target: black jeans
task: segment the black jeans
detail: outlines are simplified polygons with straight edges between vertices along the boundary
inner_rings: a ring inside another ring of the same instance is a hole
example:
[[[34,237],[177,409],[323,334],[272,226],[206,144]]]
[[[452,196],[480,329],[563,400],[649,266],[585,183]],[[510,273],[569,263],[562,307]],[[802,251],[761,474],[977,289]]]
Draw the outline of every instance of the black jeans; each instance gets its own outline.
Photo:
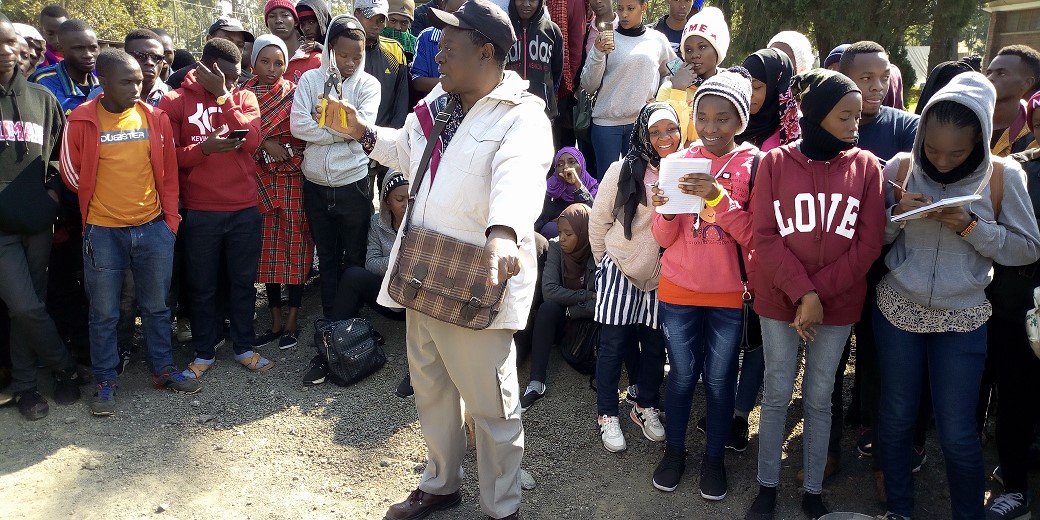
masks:
[[[354,183],[335,188],[322,186],[306,180],[303,184],[304,204],[313,240],[317,249],[320,275],[320,284],[323,313],[326,318],[332,317],[338,287],[343,274],[349,266],[364,267],[367,248],[367,236],[371,217],[374,211],[369,181],[367,177]]]
[[[546,374],[549,357],[552,346],[560,340],[567,320],[565,307],[553,301],[546,300],[538,307],[534,321],[530,371],[530,381],[546,382]]]
[[[7,303],[10,320],[10,350],[13,382],[10,391],[18,392],[36,389],[38,366],[42,364],[54,371],[63,371],[75,368],[75,363],[62,340],[45,304],[48,274],[47,269],[52,239],[52,233],[48,230],[34,235],[14,235],[0,232],[0,299]]]
[[[218,287],[218,276],[222,271],[228,280],[227,313],[231,323],[231,337],[235,354],[240,354],[253,349],[254,332],[253,321],[256,299],[255,282],[261,246],[261,218],[258,208],[254,207],[232,212],[186,211],[180,232],[185,236],[188,267],[191,273],[188,284],[191,299],[193,343],[199,359],[214,359],[216,345],[220,340],[223,324]]]
[[[988,327],[988,353],[994,357],[997,390],[999,395],[996,417],[996,440],[1000,465],[1003,475],[1005,492],[1027,493],[1028,451],[1033,438],[1034,427],[1038,418],[1037,399],[1040,394],[1040,361],[1030,348],[1023,323],[1024,311],[1015,313],[1000,313],[995,310]]]
[[[335,320],[344,320],[359,317],[360,310],[363,305],[367,305],[385,317],[397,321],[403,321],[405,317],[405,311],[391,309],[380,305],[376,301],[380,288],[382,278],[362,267],[350,266],[342,275],[336,297],[333,311],[329,318]]]

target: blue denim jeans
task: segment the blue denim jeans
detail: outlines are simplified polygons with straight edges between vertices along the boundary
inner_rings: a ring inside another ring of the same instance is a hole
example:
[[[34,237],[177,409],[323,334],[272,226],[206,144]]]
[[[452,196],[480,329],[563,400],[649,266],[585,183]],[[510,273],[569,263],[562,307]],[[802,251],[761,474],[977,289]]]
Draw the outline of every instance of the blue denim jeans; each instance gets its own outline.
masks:
[[[800,337],[788,322],[761,317],[765,366],[765,375],[759,433],[760,446],[758,466],[758,479],[761,485],[774,487],[779,484],[783,443],[786,432],[786,418],[799,365]],[[822,483],[828,449],[831,421],[831,398],[835,371],[841,359],[846,340],[851,330],[851,324],[840,326],[817,325],[815,340],[806,345],[802,393],[805,426],[803,436],[803,466],[805,470],[805,491],[816,494],[822,493]]]
[[[702,374],[706,395],[707,438],[705,454],[712,457],[723,457],[732,419],[738,355],[742,331],[743,309],[689,306],[659,302],[660,317],[671,367],[667,383],[665,411],[667,416],[666,441],[670,447],[684,448],[693,397],[698,376]]]
[[[595,154],[597,171],[593,172],[597,180],[602,180],[604,174],[611,164],[617,161],[627,153],[630,147],[634,124],[615,126],[602,126],[592,123],[590,130],[590,135]]]
[[[640,407],[659,407],[660,387],[664,376],[665,348],[663,336],[660,330],[642,324],[620,325],[610,325],[602,324],[600,331],[600,342],[597,354],[596,382],[597,390],[597,415],[619,416],[618,388],[622,365],[635,350],[639,352],[639,374],[634,377],[638,388],[637,400]]]
[[[258,209],[254,207],[237,211],[226,212],[187,210],[181,227],[186,239],[186,252],[190,277],[188,281],[191,300],[193,343],[198,359],[214,359],[216,345],[222,337],[223,323],[218,300],[222,297],[228,300],[226,306],[234,353],[239,354],[252,350],[254,337],[253,317],[255,312],[256,292],[254,284],[256,277],[261,245],[261,217]],[[218,291],[218,281],[221,277],[225,279],[228,287],[227,292]]]
[[[142,225],[127,227],[107,227],[89,224],[85,225],[83,241],[84,277],[89,303],[89,330],[91,362],[96,382],[116,380],[119,360],[117,324],[120,318],[121,297],[126,271],[132,272],[137,306],[140,311],[144,337],[152,370],[156,375],[165,367],[174,365],[171,342],[171,317],[167,299],[172,275],[175,235],[161,217]]]
[[[922,390],[922,380],[927,369],[938,437],[944,456],[953,520],[984,518],[984,498],[985,474],[982,448],[975,429],[975,413],[987,348],[987,325],[970,332],[920,333],[906,332],[894,326],[875,307],[874,322],[881,376],[881,396],[877,438],[878,455],[884,475],[889,511],[908,517],[914,508],[911,466],[911,447]]]

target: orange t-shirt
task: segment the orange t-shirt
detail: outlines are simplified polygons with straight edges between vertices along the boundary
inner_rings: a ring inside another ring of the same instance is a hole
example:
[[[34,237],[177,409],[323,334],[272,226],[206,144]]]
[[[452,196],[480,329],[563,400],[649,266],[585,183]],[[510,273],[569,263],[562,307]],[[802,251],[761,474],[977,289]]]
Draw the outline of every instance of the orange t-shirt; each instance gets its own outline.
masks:
[[[151,160],[148,121],[143,109],[136,106],[121,113],[110,113],[98,102],[97,111],[100,133],[99,156],[95,189],[89,204],[86,223],[108,227],[127,227],[145,224],[161,215],[161,207],[156,189]]]
[[[659,301],[676,305],[706,307],[727,308],[741,308],[743,304],[743,292],[725,293],[700,293],[680,286],[661,276],[659,280],[658,295]]]

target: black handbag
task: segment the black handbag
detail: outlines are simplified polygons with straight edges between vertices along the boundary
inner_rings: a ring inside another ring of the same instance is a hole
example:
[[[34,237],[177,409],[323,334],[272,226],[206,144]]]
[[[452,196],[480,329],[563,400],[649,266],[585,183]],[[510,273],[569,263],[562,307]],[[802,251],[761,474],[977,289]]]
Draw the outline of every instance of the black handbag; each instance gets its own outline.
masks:
[[[758,316],[753,307],[753,296],[750,291],[748,277],[743,252],[740,245],[736,242],[736,250],[739,270],[743,287],[743,303],[742,307],[743,315],[742,332],[740,344],[740,349],[746,352],[756,350],[762,346],[761,324]],[[749,180],[749,198],[745,208],[750,204],[750,196],[759,163],[762,155],[761,151],[754,157],[751,168]]]
[[[572,124],[575,135],[585,141],[590,141],[590,130],[592,122],[592,112],[595,105],[598,92],[602,87],[603,79],[601,76],[600,84],[593,93],[579,87],[575,95],[576,101],[573,111]],[[606,66],[609,55],[604,58],[604,77],[606,73]],[[586,35],[586,46],[588,39],[588,32]]]
[[[596,362],[600,332],[600,324],[591,319],[569,319],[565,327],[560,349],[562,357],[577,371],[582,374],[595,374]]]
[[[319,355],[323,359],[328,370],[328,379],[338,386],[349,386],[383,367],[387,359],[382,347],[385,343],[383,338],[364,318],[355,318],[347,320],[333,321],[322,319],[315,322],[314,343]]]

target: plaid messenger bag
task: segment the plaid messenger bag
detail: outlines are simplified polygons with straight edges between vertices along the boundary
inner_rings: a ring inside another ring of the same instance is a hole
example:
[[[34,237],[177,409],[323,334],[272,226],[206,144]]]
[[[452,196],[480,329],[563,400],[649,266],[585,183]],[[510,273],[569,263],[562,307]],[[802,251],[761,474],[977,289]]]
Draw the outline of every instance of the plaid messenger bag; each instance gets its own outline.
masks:
[[[405,307],[442,321],[474,330],[485,330],[498,314],[506,284],[487,287],[487,260],[483,247],[470,244],[431,230],[410,224],[416,194],[424,179],[432,154],[456,101],[453,100],[438,114],[410,189],[408,210],[404,220],[401,243],[388,286],[388,292],[392,299]]]

